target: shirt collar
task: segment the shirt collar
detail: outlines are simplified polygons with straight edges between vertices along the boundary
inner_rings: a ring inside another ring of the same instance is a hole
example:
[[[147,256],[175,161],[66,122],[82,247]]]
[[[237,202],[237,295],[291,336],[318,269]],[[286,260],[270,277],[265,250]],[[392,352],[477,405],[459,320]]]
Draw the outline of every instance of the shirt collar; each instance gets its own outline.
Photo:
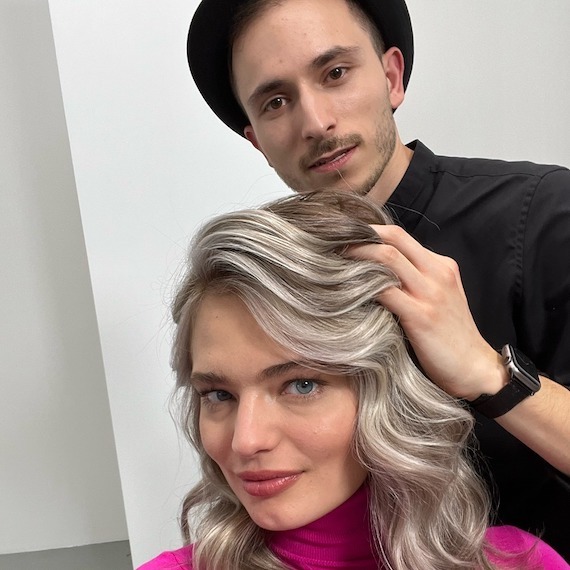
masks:
[[[415,152],[411,161],[401,181],[392,194],[386,204],[396,223],[405,227],[412,232],[422,218],[435,189],[435,166],[436,158],[433,152],[417,139],[406,146]]]

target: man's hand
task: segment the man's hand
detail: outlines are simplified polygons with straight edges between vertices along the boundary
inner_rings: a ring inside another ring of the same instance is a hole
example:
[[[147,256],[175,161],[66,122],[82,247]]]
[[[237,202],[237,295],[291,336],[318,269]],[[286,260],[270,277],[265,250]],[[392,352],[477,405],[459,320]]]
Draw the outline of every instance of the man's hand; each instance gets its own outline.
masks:
[[[495,394],[508,382],[508,375],[500,355],[483,338],[479,332],[470,311],[461,280],[458,266],[455,261],[426,249],[399,226],[372,226],[384,242],[379,245],[354,246],[349,254],[355,257],[377,261],[390,268],[400,280],[401,288],[392,287],[379,295],[379,301],[389,310],[399,317],[400,323],[426,375],[435,383],[452,396],[473,400],[484,393]]]
[[[402,287],[392,287],[379,295],[379,301],[399,318],[404,331],[426,375],[450,395],[472,401],[482,394],[496,394],[509,380],[508,373],[500,355],[481,336],[471,314],[462,284],[457,263],[451,259],[427,250],[401,228],[396,226],[372,226],[384,242],[380,244],[353,247],[349,252],[352,257],[377,261],[390,268],[399,279]],[[562,472],[570,476],[570,390],[547,378],[541,377],[541,389],[533,396],[526,399],[497,420],[500,425]]]

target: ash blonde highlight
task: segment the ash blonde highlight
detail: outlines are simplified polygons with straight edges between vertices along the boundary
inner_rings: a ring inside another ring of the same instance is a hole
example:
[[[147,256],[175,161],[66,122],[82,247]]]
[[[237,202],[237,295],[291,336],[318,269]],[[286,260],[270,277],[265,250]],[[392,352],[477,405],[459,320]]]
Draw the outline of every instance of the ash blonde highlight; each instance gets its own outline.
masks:
[[[359,196],[336,192],[312,192],[279,200],[263,207],[219,216],[205,225],[193,240],[187,272],[171,308],[176,326],[172,357],[182,429],[199,455],[202,479],[185,497],[180,521],[186,543],[195,541],[193,565],[200,570],[285,570],[284,566],[267,546],[265,531],[255,525],[226,482],[218,466],[204,452],[198,427],[200,400],[188,381],[192,372],[191,345],[193,319],[205,295],[232,294],[240,298],[269,337],[298,357],[300,362],[326,372],[352,376],[359,403],[354,439],[354,455],[369,472],[370,518],[379,568],[398,570],[447,570],[451,568],[494,569],[484,553],[490,503],[485,487],[472,468],[469,455],[473,418],[467,410],[424,377],[410,358],[402,331],[393,315],[375,300],[380,292],[399,283],[394,275],[380,264],[345,257],[348,246],[380,242],[370,224],[391,223],[385,211]]]

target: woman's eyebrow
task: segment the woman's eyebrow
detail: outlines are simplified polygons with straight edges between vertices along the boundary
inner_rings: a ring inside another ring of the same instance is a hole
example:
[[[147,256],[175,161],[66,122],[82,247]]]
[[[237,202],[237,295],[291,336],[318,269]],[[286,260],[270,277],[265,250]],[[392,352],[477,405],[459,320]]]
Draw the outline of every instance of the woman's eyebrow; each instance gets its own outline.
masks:
[[[194,386],[196,383],[201,384],[221,386],[226,386],[232,384],[227,377],[210,372],[193,372],[189,379],[189,383]]]
[[[293,361],[287,361],[289,362],[280,363],[269,367],[263,370],[259,375],[263,378],[272,378],[278,376],[283,375],[291,371],[291,370],[303,368],[302,365],[297,362]]]
[[[211,386],[219,386],[226,387],[232,385],[232,381],[225,375],[221,375],[213,372],[193,372],[189,379],[189,384],[194,385],[199,384]],[[261,379],[268,379],[284,375],[292,370],[304,368],[302,365],[294,361],[288,361],[270,366],[260,372],[257,376]]]

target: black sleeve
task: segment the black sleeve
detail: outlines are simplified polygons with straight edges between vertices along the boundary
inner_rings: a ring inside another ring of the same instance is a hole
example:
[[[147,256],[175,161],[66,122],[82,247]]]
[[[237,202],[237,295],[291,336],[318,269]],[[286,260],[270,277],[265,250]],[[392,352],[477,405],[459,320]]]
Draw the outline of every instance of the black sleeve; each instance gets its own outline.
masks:
[[[529,200],[521,221],[524,231],[521,235],[522,293],[519,316],[520,322],[517,328],[521,350],[529,355],[540,370],[570,388],[570,170],[563,168],[556,168],[541,178]]]

